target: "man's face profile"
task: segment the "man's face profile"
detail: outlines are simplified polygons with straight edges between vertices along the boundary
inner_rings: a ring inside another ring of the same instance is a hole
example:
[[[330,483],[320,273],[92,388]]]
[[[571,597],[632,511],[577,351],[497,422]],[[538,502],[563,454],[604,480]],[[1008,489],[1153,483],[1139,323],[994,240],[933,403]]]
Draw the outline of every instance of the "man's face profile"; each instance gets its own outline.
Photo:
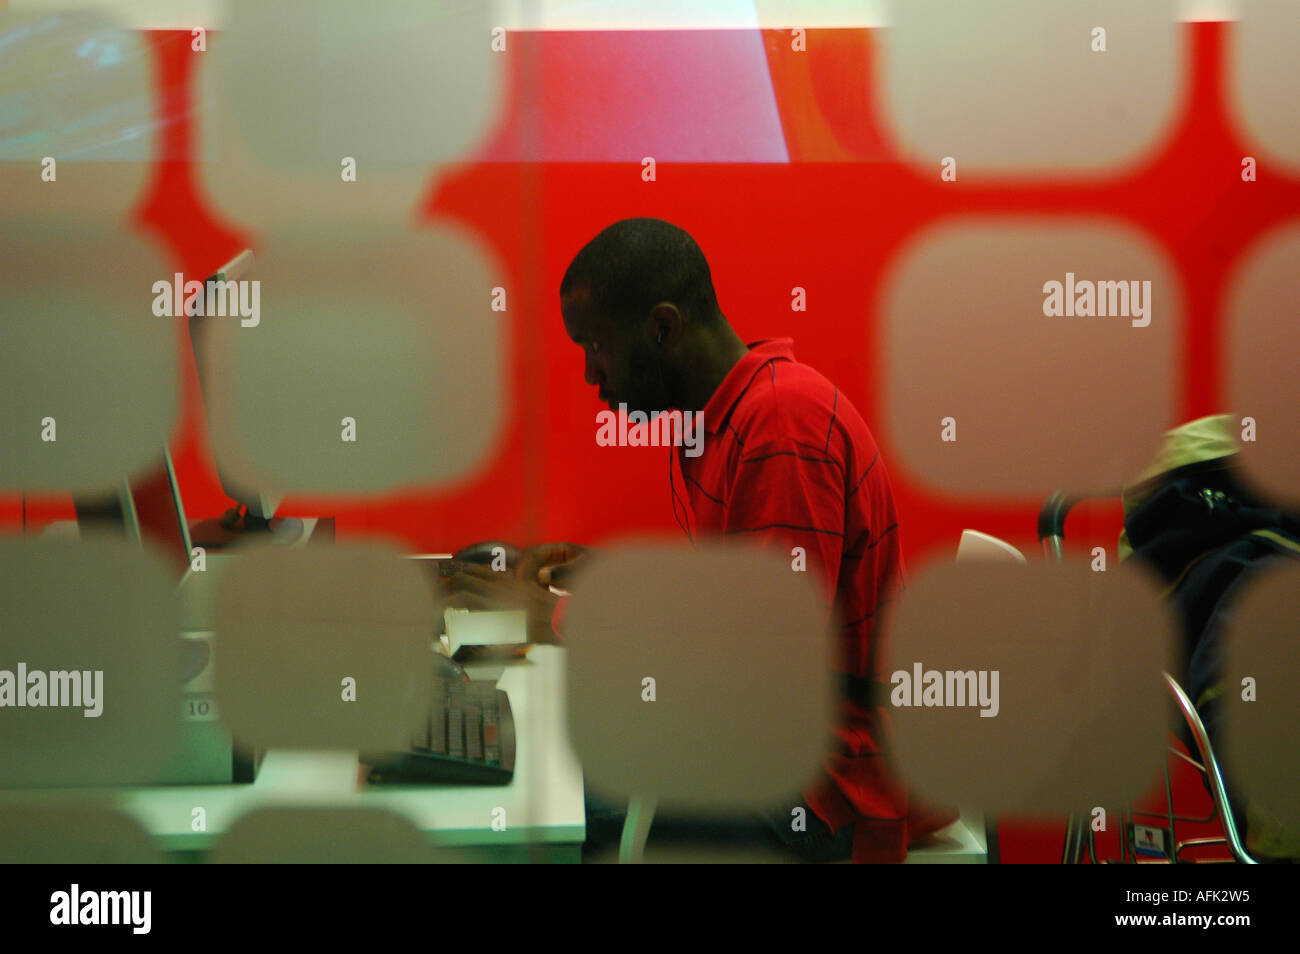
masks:
[[[622,402],[630,410],[659,411],[671,408],[671,397],[667,392],[662,358],[648,338],[650,321],[618,320],[599,314],[587,289],[579,287],[562,297],[561,309],[567,334],[584,351],[584,376],[587,383],[597,388],[600,399],[615,411]]]

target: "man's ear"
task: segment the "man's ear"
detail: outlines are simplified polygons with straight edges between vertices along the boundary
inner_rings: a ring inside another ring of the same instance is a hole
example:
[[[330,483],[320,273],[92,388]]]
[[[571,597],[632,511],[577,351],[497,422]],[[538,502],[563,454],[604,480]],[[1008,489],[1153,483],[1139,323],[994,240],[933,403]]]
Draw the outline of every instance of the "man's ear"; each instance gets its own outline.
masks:
[[[650,311],[648,317],[651,326],[650,330],[657,344],[662,345],[672,342],[679,337],[684,329],[685,319],[679,309],[670,302],[662,302],[655,305]]]

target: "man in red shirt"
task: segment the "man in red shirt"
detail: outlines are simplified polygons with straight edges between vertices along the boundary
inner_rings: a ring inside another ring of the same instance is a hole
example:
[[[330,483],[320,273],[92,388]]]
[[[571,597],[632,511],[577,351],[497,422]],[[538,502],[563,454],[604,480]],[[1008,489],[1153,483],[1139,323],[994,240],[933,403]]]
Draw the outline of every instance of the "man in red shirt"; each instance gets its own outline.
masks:
[[[671,447],[670,488],[675,518],[693,541],[709,533],[779,548],[786,556],[800,546],[823,580],[839,633],[838,664],[844,689],[837,749],[829,760],[825,778],[787,805],[775,806],[767,819],[784,842],[806,857],[821,859],[849,849],[856,861],[903,861],[909,843],[955,820],[955,813],[931,814],[912,809],[905,789],[891,775],[886,764],[887,712],[881,707],[878,614],[902,589],[904,577],[897,518],[887,471],[869,429],[847,398],[817,371],[796,361],[790,338],[744,344],[719,310],[705,256],[687,232],[659,219],[628,219],[606,228],[576,255],[560,284],[561,307],[567,334],[585,353],[585,379],[613,409],[702,411],[703,451],[692,458],[683,447]],[[573,548],[535,556],[522,572],[547,583],[559,572],[547,560],[573,558]],[[792,808],[804,807],[808,831],[791,831]]]

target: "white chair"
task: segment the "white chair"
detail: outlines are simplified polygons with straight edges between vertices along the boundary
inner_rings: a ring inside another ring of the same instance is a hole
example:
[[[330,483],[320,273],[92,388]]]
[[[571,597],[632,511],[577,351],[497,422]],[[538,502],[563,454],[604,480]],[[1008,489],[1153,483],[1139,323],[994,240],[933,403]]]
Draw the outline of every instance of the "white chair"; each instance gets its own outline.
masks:
[[[999,863],[996,822],[982,813],[964,809],[958,820],[935,834],[925,842],[909,849],[906,864],[978,864]],[[964,529],[961,535],[956,555],[957,562],[967,562],[984,560],[1027,565],[1027,559],[1020,550],[1003,540],[973,529]]]

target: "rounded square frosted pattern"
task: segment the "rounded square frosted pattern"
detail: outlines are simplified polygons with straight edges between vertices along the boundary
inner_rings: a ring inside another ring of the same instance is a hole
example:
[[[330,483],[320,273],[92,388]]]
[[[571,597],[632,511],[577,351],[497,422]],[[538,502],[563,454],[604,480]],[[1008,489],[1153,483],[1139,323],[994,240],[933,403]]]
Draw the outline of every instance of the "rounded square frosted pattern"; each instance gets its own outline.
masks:
[[[1226,403],[1242,422],[1240,461],[1245,475],[1278,503],[1300,507],[1300,427],[1296,426],[1300,407],[1300,385],[1295,371],[1300,360],[1300,329],[1296,319],[1300,312],[1300,223],[1292,222],[1271,232],[1251,247],[1230,277],[1225,300],[1226,318],[1225,334],[1228,399]]]
[[[259,283],[260,313],[254,318],[214,317],[197,319],[214,452],[223,472],[237,482],[276,495],[287,492],[363,494],[456,480],[484,463],[505,424],[507,312],[493,311],[494,288],[506,289],[486,248],[460,229],[371,227],[358,223],[345,231],[307,228],[265,233],[253,275]]]
[[[789,28],[880,26],[886,0],[710,0],[709,4],[694,0],[497,0],[497,12],[518,28],[560,31],[585,30],[620,31],[685,30],[694,29],[731,30]]]
[[[1160,675],[1172,665],[1176,631],[1152,579],[1125,568],[1093,573],[1088,563],[1010,565],[978,561],[965,564],[932,564],[913,576],[893,618],[891,656],[881,678],[889,683],[898,764],[909,783],[932,800],[997,812],[1048,815],[1130,802],[1144,794],[1159,773],[1170,715]]]
[[[275,807],[256,810],[241,817],[222,837],[213,853],[213,862],[223,864],[433,864],[439,860],[423,834],[406,818],[385,810],[368,808]]]
[[[153,315],[151,284],[171,275],[153,246],[108,224],[9,215],[0,220],[0,417],[0,490],[100,492],[112,489],[129,475],[155,466],[176,419],[178,320]]]
[[[154,101],[152,61],[141,35],[118,24],[109,16],[84,11],[16,12],[0,9],[0,208],[7,213],[23,210],[44,214],[62,210],[84,216],[116,218],[127,212],[138,196],[154,154]],[[43,181],[47,157],[54,160],[52,181]]]
[[[232,0],[224,31],[212,39],[196,86],[202,124],[199,139],[204,177],[218,204],[239,220],[268,225],[305,214],[407,217],[435,166],[465,157],[499,110],[505,54],[492,51],[491,5],[470,0],[432,4],[423,0],[385,0],[382,17],[369,5],[347,0]],[[343,180],[343,159],[356,160],[355,182]]]
[[[884,90],[884,119],[910,160],[938,171],[941,158],[956,158],[958,173],[1114,173],[1156,148],[1173,121],[1185,81],[1183,37],[1173,0],[1091,0],[1079,3],[1049,3],[1038,0],[988,0],[978,3],[954,3],[947,0],[898,0],[889,6],[889,28],[884,31],[879,80]],[[1104,38],[1105,52],[1093,50]]]
[[[1294,689],[1300,668],[1300,568],[1293,559],[1254,578],[1237,594],[1233,612],[1221,636],[1225,656],[1218,698],[1224,717],[1223,740],[1218,754],[1231,783],[1245,797],[1253,837],[1274,835],[1282,828],[1294,832],[1300,825],[1300,803],[1297,799],[1297,767],[1300,763],[1300,697]]]
[[[600,791],[656,797],[679,808],[715,812],[768,805],[800,789],[816,772],[829,744],[832,711],[830,635],[822,600],[807,573],[792,571],[790,560],[757,549],[711,545],[695,550],[661,544],[632,544],[592,557],[592,564],[576,582],[563,625],[569,656],[569,730],[589,783]]]
[[[290,548],[268,546],[250,549],[224,569],[217,583],[213,652],[218,710],[222,723],[243,745],[261,748],[305,748],[382,751],[406,751],[417,721],[427,718],[432,670],[431,643],[438,614],[435,594],[419,568],[392,551],[373,545]]]
[[[148,834],[136,819],[116,810],[88,802],[59,805],[13,805],[0,807],[0,864],[132,864],[161,863],[163,859]]]
[[[0,539],[0,699],[0,787],[86,786],[141,783],[172,758],[180,731],[182,646],[174,583],[164,564],[151,551],[109,542],[37,543]]]
[[[1271,159],[1282,163],[1288,176],[1300,176],[1300,124],[1297,120],[1295,63],[1300,55],[1300,6],[1292,0],[1242,0],[1240,22],[1233,24],[1230,31],[1228,91],[1232,110],[1238,117],[1247,138],[1247,149],[1257,145],[1266,155],[1260,159],[1262,167]]]
[[[1150,461],[1171,418],[1174,401],[1173,377],[1182,321],[1182,296],[1172,269],[1153,244],[1131,229],[1093,220],[1054,222],[980,219],[950,222],[919,234],[892,265],[884,286],[882,340],[886,418],[897,461],[917,478],[955,494],[1043,497],[1059,488],[1100,492],[1121,486]]]

